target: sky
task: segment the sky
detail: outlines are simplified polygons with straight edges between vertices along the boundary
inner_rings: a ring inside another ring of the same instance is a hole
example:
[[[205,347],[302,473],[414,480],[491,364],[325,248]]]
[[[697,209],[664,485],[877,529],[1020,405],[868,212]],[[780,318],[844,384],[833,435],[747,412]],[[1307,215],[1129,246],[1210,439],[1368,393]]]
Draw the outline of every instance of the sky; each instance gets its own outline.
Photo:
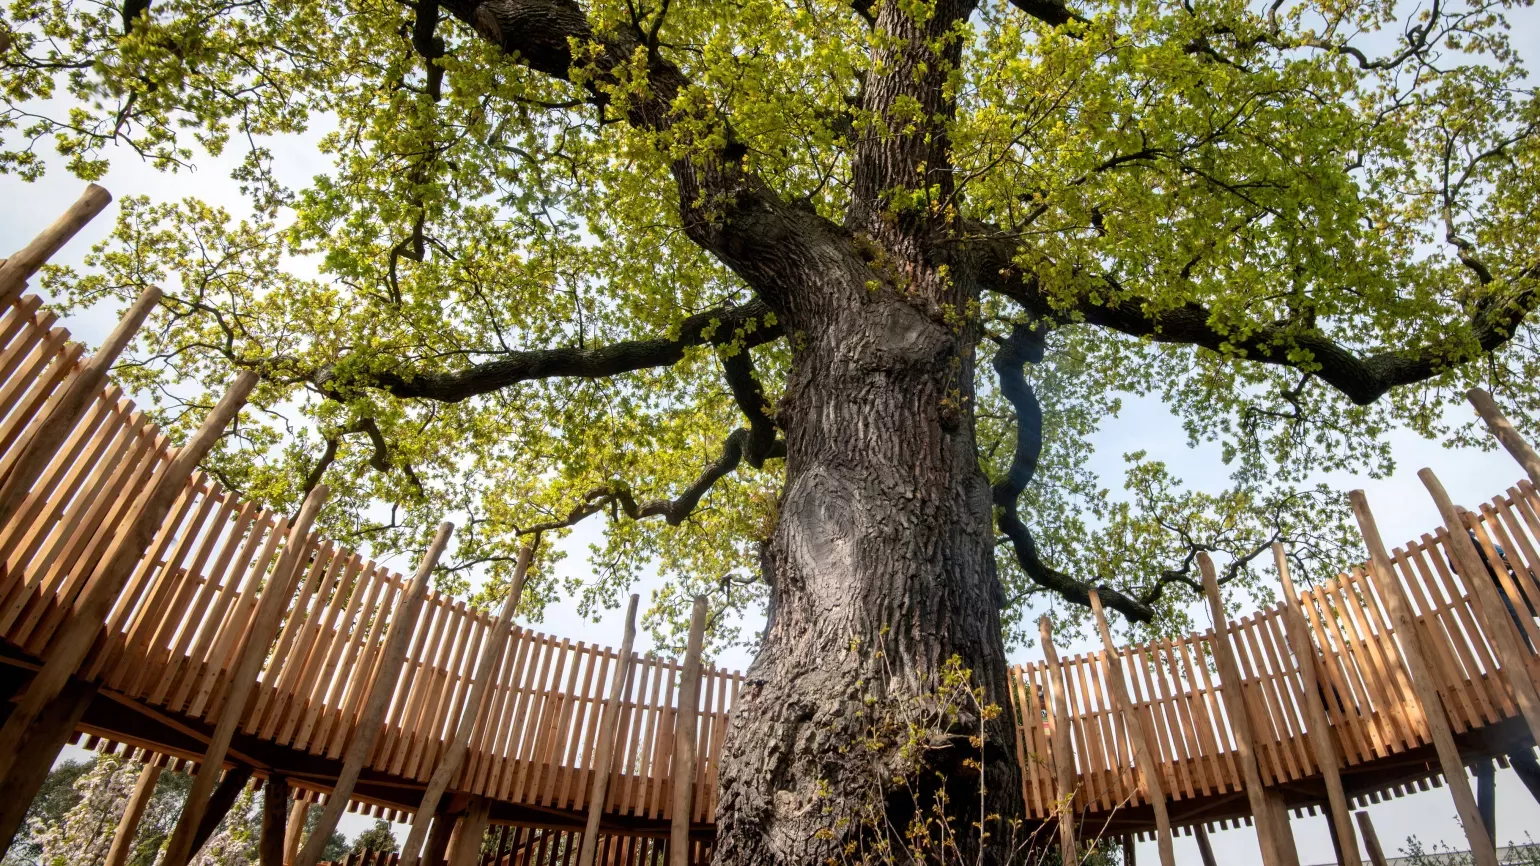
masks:
[[[1451,450],[1402,431],[1388,435],[1396,462],[1395,473],[1381,480],[1336,473],[1320,477],[1339,490],[1364,489],[1388,544],[1395,546],[1437,526],[1439,517],[1415,472],[1426,465],[1435,469],[1455,502],[1470,506],[1491,498],[1523,477],[1520,468],[1503,451]],[[1110,487],[1120,479],[1123,453],[1146,450],[1152,460],[1162,460],[1193,489],[1215,491],[1225,488],[1229,481],[1215,446],[1190,447],[1178,422],[1156,399],[1126,399],[1119,417],[1107,420],[1093,439],[1093,464]],[[193,195],[242,215],[248,211],[229,175],[230,160],[203,160],[197,169],[172,175],[159,172],[120,152],[101,184],[119,197],[142,194],[163,202]],[[10,175],[0,178],[0,256],[20,247],[77,197],[85,184],[69,176],[55,159],[53,169],[37,182],[25,183]],[[1415,834],[1423,843],[1467,847],[1446,788],[1367,807],[1388,853],[1405,848],[1407,837]],[[1540,842],[1540,808],[1510,770],[1498,770],[1497,830],[1500,843],[1524,842],[1530,833]],[[573,603],[554,603],[535,627],[555,635],[618,644],[623,625],[621,610],[608,611],[595,620],[584,620]],[[315,132],[305,136],[266,140],[284,177],[291,182],[327,171],[328,163],[313,147]],[[1302,864],[1323,864],[1334,860],[1323,816],[1292,820]],[[1260,862],[1253,830],[1244,828],[1216,833],[1212,838],[1220,862]],[[597,540],[603,526],[590,520],[560,543],[569,555],[557,568],[560,573],[586,573],[589,544]],[[116,212],[114,204],[56,257],[55,263],[78,265],[88,248],[108,235]],[[1514,13],[1516,41],[1522,55],[1540,63],[1540,15],[1532,8]],[[80,340],[95,346],[112,325],[109,310],[65,321]],[[1187,866],[1200,864],[1195,841],[1179,836],[1176,841],[1177,863]],[[752,660],[746,650],[730,648],[715,659],[723,667],[742,669]],[[371,820],[345,814],[342,828],[350,837],[366,827]],[[1137,859],[1144,864],[1158,862],[1153,843],[1140,843]],[[1013,664],[1037,660],[1036,649],[1018,649],[1011,654]],[[646,596],[661,580],[649,574],[632,589]],[[1060,652],[1075,653],[1091,647],[1087,642],[1068,642]],[[644,632],[638,635],[639,650],[650,649],[650,637]],[[60,759],[80,756],[73,747]],[[396,834],[404,839],[405,827],[397,825]],[[294,264],[301,272],[309,267],[302,261]],[[1196,619],[1206,625],[1206,613]]]

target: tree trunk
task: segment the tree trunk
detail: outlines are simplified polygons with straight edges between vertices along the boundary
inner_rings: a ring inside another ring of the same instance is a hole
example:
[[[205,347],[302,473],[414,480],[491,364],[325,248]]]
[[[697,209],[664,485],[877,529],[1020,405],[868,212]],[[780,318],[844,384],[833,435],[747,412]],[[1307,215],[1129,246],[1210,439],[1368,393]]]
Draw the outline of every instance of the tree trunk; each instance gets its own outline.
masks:
[[[995,569],[990,491],[975,454],[973,415],[974,325],[954,326],[931,304],[887,285],[853,291],[851,283],[892,269],[869,259],[868,268],[835,269],[816,301],[795,304],[790,316],[796,354],[778,419],[787,438],[786,479],[774,533],[762,559],[772,599],[764,642],[738,700],[721,765],[716,864],[811,866],[837,859],[846,842],[903,844],[912,818],[946,815],[956,850],[922,857],[929,862],[1004,863],[1012,818],[1021,815],[1020,772],[1015,759],[999,613],[1004,598]],[[981,722],[979,707],[964,699],[956,717],[935,717],[950,658],[956,657],[983,698],[1003,711]],[[999,817],[980,861],[977,829],[981,811]],[[920,752],[905,748],[913,721],[931,730]]]

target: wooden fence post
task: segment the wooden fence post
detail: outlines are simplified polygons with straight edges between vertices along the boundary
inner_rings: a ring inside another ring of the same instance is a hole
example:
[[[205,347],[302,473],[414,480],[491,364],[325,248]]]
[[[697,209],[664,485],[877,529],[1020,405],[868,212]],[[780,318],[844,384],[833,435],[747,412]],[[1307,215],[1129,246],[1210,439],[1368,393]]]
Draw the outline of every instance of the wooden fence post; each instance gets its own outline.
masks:
[[[289,786],[286,776],[273,771],[268,775],[264,788],[261,834],[259,844],[259,866],[284,866],[286,826],[289,809]]]
[[[258,379],[253,372],[243,371],[194,434],[161,472],[127,528],[114,540],[102,562],[78,598],[51,645],[43,665],[30,682],[23,697],[0,729],[0,790],[9,787],[11,768],[17,757],[23,737],[49,703],[55,700],[88,654],[124,584],[136,568],[177,497],[185,490],[192,472],[242,406]]]
[[[324,807],[320,821],[295,861],[298,866],[316,866],[327,839],[334,830],[357,782],[358,778],[378,736],[407,651],[420,603],[426,593],[428,580],[453,531],[453,525],[447,521],[441,523],[410,584],[405,591],[387,632],[381,657],[363,709],[353,731],[336,784]]]
[[[1501,675],[1507,682],[1533,739],[1540,745],[1540,696],[1529,670],[1529,652],[1519,641],[1520,636],[1489,569],[1502,567],[1502,562],[1487,564],[1476,548],[1466,516],[1454,505],[1440,481],[1430,468],[1424,468],[1417,472],[1434,501],[1449,533],[1449,552],[1453,554],[1461,578],[1470,590],[1479,624],[1492,644],[1500,663]],[[1515,605],[1522,604],[1522,599],[1512,599]]]
[[[587,819],[579,853],[578,866],[594,866],[597,850],[600,822],[606,804],[609,780],[613,762],[614,742],[621,706],[624,700],[624,688],[629,675],[636,628],[635,620],[639,601],[638,594],[631,594],[628,604],[625,629],[618,662],[611,685],[607,702],[602,713],[595,747],[593,771]]]
[[[1147,799],[1153,808],[1156,821],[1157,844],[1162,866],[1175,866],[1172,832],[1164,791],[1164,781],[1150,749],[1142,723],[1128,693],[1118,651],[1111,634],[1097,591],[1091,590],[1088,597],[1104,644],[1107,675],[1117,710],[1123,717],[1133,749],[1139,778],[1143,778]]]
[[[1491,394],[1482,388],[1477,387],[1469,390],[1467,394],[1468,399],[1494,436],[1525,470],[1533,483],[1540,487],[1540,456],[1518,432],[1497,405]]]
[[[286,865],[294,862],[303,839],[306,820],[309,812],[310,804],[299,796],[297,791],[289,813],[284,840],[284,846],[282,862]]]
[[[330,493],[325,484],[318,484],[306,498],[285,542],[279,562],[264,590],[244,644],[231,671],[226,697],[178,822],[164,855],[163,866],[185,866],[197,853],[192,841],[234,735],[257,692],[256,681],[270,650],[285,608],[294,591],[294,586],[309,557],[309,533],[315,519]]]
[[[468,742],[494,675],[494,669],[502,659],[514,612],[520,601],[527,573],[539,538],[534,543],[524,545],[521,549],[508,593],[498,618],[492,627],[477,662],[470,691],[452,735],[450,747],[432,775],[415,814],[402,854],[402,861],[405,866],[416,866],[428,828],[440,800],[454,776],[462,766],[468,750]]]
[[[133,843],[140,822],[163,769],[152,762],[147,762],[142,765],[141,771],[118,824],[104,866],[125,866],[132,851]]]
[[[1040,637],[1047,665],[1045,680],[1050,704],[1050,740],[1054,763],[1056,791],[1059,803],[1057,810],[1061,851],[1061,863],[1069,866],[1078,862],[1078,850],[1076,838],[1074,795],[1075,791],[1074,778],[1075,770],[1063,676],[1058,655],[1052,639],[1052,628],[1048,616],[1040,618]],[[1035,723],[1035,719],[1027,714],[1027,723]]]
[[[24,290],[27,280],[85,225],[103,210],[112,200],[111,194],[104,188],[93,183],[88,185],[81,197],[66,210],[64,214],[26,246],[0,264],[0,308],[15,299]]]
[[[1326,786],[1332,827],[1341,844],[1341,860],[1339,866],[1362,866],[1352,822],[1351,811],[1340,776],[1340,766],[1332,738],[1330,722],[1323,703],[1317,668],[1319,656],[1310,635],[1309,627],[1300,609],[1301,603],[1289,572],[1287,556],[1282,544],[1274,542],[1273,552],[1285,598],[1283,617],[1287,642],[1299,665],[1310,731],[1309,739]]]
[[[675,725],[675,743],[671,769],[672,795],[670,843],[670,866],[690,866],[689,830],[693,803],[698,702],[701,673],[700,657],[702,652],[706,613],[706,600],[704,596],[695,596],[686,654],[681,674]]]
[[[1446,780],[1477,866],[1499,866],[1495,851],[1482,824],[1463,763],[1453,738],[1449,722],[1408,600],[1386,552],[1374,519],[1362,490],[1352,490],[1348,496],[1370,555],[1371,569],[1397,633],[1413,690],[1422,710]]]
[[[1253,729],[1245,699],[1240,672],[1230,639],[1230,625],[1225,612],[1213,563],[1206,552],[1199,552],[1197,557],[1214,626],[1213,654],[1217,666],[1227,719],[1236,739],[1236,750],[1265,866],[1280,866],[1285,862],[1279,855],[1279,834],[1274,826],[1274,814],[1268,803],[1254,749]]]
[[[0,487],[0,526],[7,526],[41,474],[96,399],[101,397],[111,366],[132,339],[161,298],[161,290],[153,286],[146,289],[124,315],[98,351],[92,354],[79,371],[52,395],[39,414],[41,418],[32,437],[23,445],[12,462],[12,469]]]

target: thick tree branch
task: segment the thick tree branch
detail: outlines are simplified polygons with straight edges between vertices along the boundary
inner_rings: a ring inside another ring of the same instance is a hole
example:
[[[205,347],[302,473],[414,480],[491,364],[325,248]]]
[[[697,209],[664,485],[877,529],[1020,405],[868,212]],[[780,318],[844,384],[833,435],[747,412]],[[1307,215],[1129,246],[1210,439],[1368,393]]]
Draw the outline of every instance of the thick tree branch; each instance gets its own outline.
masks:
[[[1017,436],[1013,459],[1007,474],[991,489],[999,528],[1011,540],[1020,567],[1034,582],[1073,603],[1089,606],[1089,589],[1097,588],[1104,604],[1121,612],[1131,621],[1148,622],[1154,617],[1153,609],[1146,603],[1130,598],[1118,590],[1077,580],[1043,563],[1030,531],[1020,517],[1017,508],[1019,495],[1031,481],[1042,449],[1043,419],[1041,406],[1023,372],[1024,364],[1041,362],[1043,355],[1043,333],[1029,324],[1016,324],[993,359],[1001,393],[1015,407]]]
[[[771,342],[783,336],[781,326],[766,324],[771,309],[758,300],[737,307],[721,308],[692,316],[683,321],[676,337],[624,341],[600,347],[510,351],[500,358],[460,370],[440,373],[401,373],[386,371],[345,384],[379,387],[400,398],[420,398],[448,402],[457,402],[527,381],[559,377],[602,378],[649,368],[674,365],[682,360],[688,347],[703,345],[721,345],[742,338],[743,350]],[[342,387],[327,371],[321,378],[322,389]]]
[[[1313,374],[1359,405],[1368,405],[1393,388],[1434,378],[1464,359],[1456,356],[1459,346],[1428,345],[1361,355],[1318,330],[1310,320],[1292,318],[1263,325],[1248,333],[1231,332],[1215,324],[1210,309],[1193,301],[1170,309],[1128,292],[1114,280],[1102,278],[1107,291],[1095,300],[1088,297],[1066,311],[1061,298],[1049,299],[1034,276],[1020,273],[1013,262],[1016,247],[1011,242],[991,241],[981,244],[984,261],[982,276],[989,288],[1012,299],[1033,314],[1065,322],[1077,320],[1158,342],[1198,346],[1268,364],[1290,367]],[[1468,321],[1469,331],[1481,353],[1491,353],[1511,340],[1518,327],[1540,302],[1540,267],[1533,267],[1511,280],[1509,293],[1477,306]]]
[[[1072,21],[1083,23],[1089,23],[1087,19],[1071,10],[1064,4],[1055,0],[1010,0],[1011,5],[1028,15],[1052,26],[1061,26]]]
[[[669,525],[679,525],[684,521],[716,482],[736,469],[745,456],[745,449],[753,436],[748,429],[738,428],[727,437],[721,456],[714,462],[679,496],[671,500],[659,499],[639,504],[627,486],[622,483],[608,484],[593,488],[584,494],[581,502],[564,518],[540,523],[520,530],[519,534],[524,535],[573,526],[588,517],[607,509],[614,515],[617,510],[635,521],[661,515]],[[776,440],[758,457],[761,464],[765,458],[786,456],[784,441]]]
[[[747,440],[744,444],[744,457],[752,468],[757,469],[761,467],[775,441],[777,429],[774,421],[767,412],[763,390],[755,374],[752,356],[747,348],[741,348],[733,355],[723,358],[724,373],[736,402],[750,423]]]

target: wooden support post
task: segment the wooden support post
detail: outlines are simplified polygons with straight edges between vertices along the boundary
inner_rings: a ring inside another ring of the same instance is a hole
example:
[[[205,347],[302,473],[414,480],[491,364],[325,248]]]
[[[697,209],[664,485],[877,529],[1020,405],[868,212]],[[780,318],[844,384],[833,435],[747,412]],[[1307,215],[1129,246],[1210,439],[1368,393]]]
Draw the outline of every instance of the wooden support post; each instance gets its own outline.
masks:
[[[1524,469],[1533,483],[1540,487],[1540,456],[1518,432],[1497,405],[1491,394],[1482,388],[1477,387],[1469,390],[1467,394],[1468,399],[1494,436]]]
[[[701,657],[707,608],[705,596],[695,596],[686,653],[681,674],[675,723],[675,742],[670,776],[673,788],[670,839],[670,866],[690,866],[690,849],[689,832],[693,802],[696,753],[698,702],[701,674]]]
[[[1319,655],[1312,639],[1295,586],[1290,576],[1287,556],[1282,544],[1275,541],[1273,551],[1285,598],[1283,617],[1288,645],[1297,661],[1300,670],[1306,707],[1310,741],[1327,790],[1330,822],[1335,839],[1341,842],[1340,866],[1362,866],[1351,818],[1351,809],[1346,797],[1340,774],[1340,765],[1329,719],[1323,702],[1318,673]]]
[[[1489,757],[1483,757],[1477,760],[1475,767],[1477,808],[1494,849],[1497,844],[1497,833],[1495,823],[1495,762]]]
[[[1265,792],[1270,823],[1270,828],[1273,835],[1275,857],[1281,866],[1301,866],[1296,844],[1292,831],[1289,813],[1282,792],[1269,787]]]
[[[1118,650],[1113,640],[1097,591],[1091,590],[1088,598],[1104,643],[1107,674],[1117,711],[1123,717],[1133,749],[1138,777],[1143,780],[1145,796],[1153,808],[1156,821],[1157,844],[1162,866],[1174,866],[1175,862],[1172,833],[1164,790],[1164,781],[1154,759],[1144,732],[1144,727],[1130,698],[1122,669]]]
[[[1134,838],[1132,834],[1127,834],[1122,837],[1121,843],[1123,858],[1123,866],[1136,866],[1136,847]]]
[[[456,823],[449,845],[448,866],[477,866],[480,860],[482,842],[486,832],[491,801],[484,797],[478,796],[472,798],[469,806]]]
[[[142,764],[141,771],[118,824],[104,866],[125,866],[131,853],[138,827],[163,769],[150,762]]]
[[[252,771],[250,767],[238,764],[225,772],[218,785],[209,797],[201,819],[191,840],[191,850],[196,854],[214,833],[233,807],[243,788],[250,782]],[[166,863],[163,857],[161,864]]]
[[[578,866],[595,866],[600,823],[607,799],[609,779],[612,770],[615,734],[624,697],[624,688],[629,674],[636,629],[636,618],[639,596],[632,593],[628,604],[624,634],[607,701],[603,711],[597,736],[587,819],[579,853]]]
[[[1370,859],[1372,866],[1387,866],[1387,862],[1370,817],[1366,811],[1360,811],[1355,814],[1363,839],[1365,847]]]
[[[316,866],[327,839],[334,830],[349,799],[380,731],[404,661],[421,602],[426,593],[428,580],[453,531],[453,523],[442,522],[424,555],[412,580],[406,589],[388,628],[380,661],[368,693],[364,708],[354,728],[339,775],[318,824],[295,861],[298,866]]]
[[[293,863],[303,840],[305,825],[309,813],[310,803],[296,796],[289,813],[284,841],[283,857],[282,861],[285,865]]]
[[[440,866],[444,864],[458,816],[441,811],[435,814],[422,860],[429,866]]]
[[[1406,594],[1393,568],[1362,490],[1354,490],[1348,495],[1370,555],[1370,564],[1397,635],[1413,690],[1427,724],[1449,789],[1468,840],[1476,866],[1499,866],[1495,850],[1482,823],[1463,763],[1453,738],[1445,708],[1435,686],[1436,681]],[[1454,531],[1456,538],[1466,538],[1462,531]],[[1467,580],[1474,584],[1481,580]]]
[[[421,848],[440,799],[463,764],[468,750],[468,743],[497,666],[502,659],[514,612],[519,604],[528,570],[531,563],[536,542],[522,546],[508,593],[498,619],[492,627],[477,662],[471,688],[452,736],[450,747],[432,775],[418,807],[402,853],[402,861],[405,866],[416,866]]]
[[[1046,680],[1051,723],[1050,744],[1054,765],[1061,862],[1067,866],[1078,862],[1075,820],[1075,770],[1066,699],[1066,689],[1058,655],[1052,639],[1052,626],[1047,616],[1040,618],[1041,645],[1047,662]]]
[[[1508,751],[1508,756],[1510,764],[1515,773],[1524,784],[1536,802],[1540,804],[1540,762],[1536,758],[1533,747],[1527,744],[1522,744]]]
[[[21,755],[17,756],[8,784],[0,787],[0,858],[4,857],[25,819],[26,812],[46,779],[58,754],[76,728],[97,692],[97,686],[72,677],[55,700],[49,703],[20,745]]]
[[[1206,552],[1200,552],[1197,557],[1214,626],[1212,649],[1218,672],[1227,718],[1235,737],[1237,754],[1265,866],[1282,866],[1273,813],[1269,807],[1254,748],[1253,726],[1246,703],[1240,671],[1232,647],[1229,622],[1225,613],[1214,566]]]
[[[238,375],[228,391],[194,434],[161,472],[126,529],[117,536],[105,557],[82,592],[50,646],[43,665],[30,682],[24,695],[0,729],[0,791],[13,787],[11,771],[27,731],[35,725],[46,706],[58,698],[65,685],[78,670],[96,640],[117,597],[159,529],[176,498],[185,490],[194,469],[242,406],[258,378],[248,370]]]
[[[275,772],[268,775],[264,788],[261,834],[259,845],[259,866],[283,866],[286,852],[287,817],[289,812],[289,787],[287,779],[284,775]]]
[[[1450,536],[1450,547],[1460,576],[1472,593],[1477,620],[1497,653],[1502,676],[1508,683],[1533,740],[1540,745],[1540,694],[1529,672],[1529,651],[1520,642],[1516,627],[1483,558],[1472,540],[1466,516],[1453,503],[1436,475],[1428,468],[1422,468],[1417,474],[1434,500]]]
[[[251,702],[257,696],[256,681],[277,634],[279,623],[310,554],[309,533],[314,521],[329,494],[326,484],[317,484],[306,498],[284,544],[284,549],[261,598],[244,643],[232,668],[224,702],[177,825],[167,846],[162,862],[163,866],[186,866],[197,853],[191,842],[232,740]]]
[[[101,396],[110,368],[137,332],[162,295],[160,288],[148,287],[126,313],[98,351],[92,354],[79,371],[52,395],[40,413],[42,419],[33,435],[23,446],[12,464],[13,468],[0,487],[0,526],[8,525],[37,480],[95,400]]]
[[[0,308],[21,295],[28,280],[66,243],[110,203],[113,197],[107,190],[93,183],[88,185],[81,197],[73,204],[50,226],[30,243],[0,264]]]
[[[1194,827],[1194,834],[1203,866],[1218,866],[1216,861],[1205,825],[1199,824]]]

